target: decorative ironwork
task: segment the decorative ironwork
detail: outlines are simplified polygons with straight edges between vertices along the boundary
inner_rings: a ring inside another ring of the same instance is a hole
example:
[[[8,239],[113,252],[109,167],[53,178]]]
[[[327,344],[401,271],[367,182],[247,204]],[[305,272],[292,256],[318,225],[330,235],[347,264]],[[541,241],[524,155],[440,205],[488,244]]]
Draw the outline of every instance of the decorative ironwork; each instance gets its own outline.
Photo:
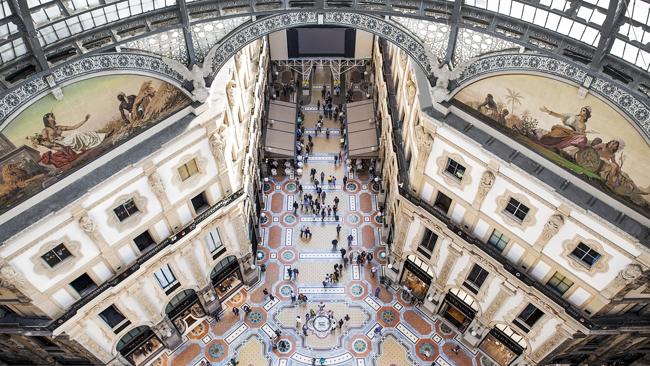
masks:
[[[590,77],[586,68],[547,56],[530,54],[500,54],[481,58],[469,65],[457,81],[457,86],[453,89],[460,90],[464,86],[487,75],[499,72],[518,71],[526,71],[543,73],[558,76],[566,80],[574,82],[579,85],[584,85]],[[628,91],[616,85],[611,81],[600,78],[594,78],[590,85],[589,90],[600,96],[615,106],[632,120],[646,136],[650,139],[650,110],[647,105],[635,97]]]

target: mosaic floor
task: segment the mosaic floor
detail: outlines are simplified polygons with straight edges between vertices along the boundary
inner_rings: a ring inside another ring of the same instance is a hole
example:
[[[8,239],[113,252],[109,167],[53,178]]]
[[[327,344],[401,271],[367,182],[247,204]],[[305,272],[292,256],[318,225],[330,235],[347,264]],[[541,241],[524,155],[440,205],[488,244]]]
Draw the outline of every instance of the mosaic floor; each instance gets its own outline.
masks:
[[[225,314],[219,323],[207,318],[185,336],[183,344],[173,352],[167,351],[153,363],[157,365],[225,365],[234,356],[241,366],[284,365],[365,365],[388,366],[421,365],[473,365],[490,364],[479,354],[473,354],[455,339],[459,336],[440,320],[431,318],[402,299],[395,289],[382,286],[378,297],[374,296],[385,261],[385,248],[380,245],[380,228],[375,191],[365,176],[348,180],[346,187],[341,187],[345,165],[334,165],[334,157],[338,152],[338,136],[328,138],[321,134],[314,138],[315,149],[304,169],[307,175],[299,179],[292,177],[275,177],[264,184],[266,220],[262,224],[263,243],[258,252],[258,264],[266,264],[266,271],[261,274],[261,281],[252,288],[244,288],[224,304]],[[332,205],[335,197],[339,197],[339,222],[331,216],[325,218],[304,212],[299,208],[295,216],[292,211],[293,200],[299,200],[298,183],[302,184],[305,193],[315,193],[313,184],[309,180],[310,168],[337,178],[336,185],[328,186],[325,178],[326,204]],[[338,282],[322,287],[326,275],[334,272],[334,264],[342,263],[340,251],[342,247],[355,253],[365,251],[375,254],[371,265],[349,265],[342,272]],[[291,304],[291,291],[308,296],[307,304]],[[243,311],[237,316],[231,311],[233,306],[240,307],[246,303],[253,309],[247,316]],[[307,111],[306,118],[308,134],[317,115],[318,111]],[[300,238],[300,229],[305,224],[314,233],[311,239]],[[316,315],[307,321],[307,336],[303,335],[302,325],[311,309]],[[299,269],[296,280],[289,280],[288,267]],[[276,330],[282,331],[276,349],[272,345]],[[338,133],[338,126],[331,120],[324,124]],[[264,287],[275,296],[273,301],[263,294]],[[349,319],[340,328],[336,322],[347,315]],[[350,233],[353,237],[352,245],[348,248],[346,238]],[[335,251],[332,247],[332,241],[337,238],[340,244]],[[340,235],[335,234],[337,224],[343,226]],[[377,276],[372,275],[372,265],[377,267]],[[328,310],[333,313],[333,322],[327,315]],[[296,324],[296,316],[301,316],[301,324]],[[321,301],[325,311],[318,313]],[[453,351],[458,344],[462,348],[457,352]]]

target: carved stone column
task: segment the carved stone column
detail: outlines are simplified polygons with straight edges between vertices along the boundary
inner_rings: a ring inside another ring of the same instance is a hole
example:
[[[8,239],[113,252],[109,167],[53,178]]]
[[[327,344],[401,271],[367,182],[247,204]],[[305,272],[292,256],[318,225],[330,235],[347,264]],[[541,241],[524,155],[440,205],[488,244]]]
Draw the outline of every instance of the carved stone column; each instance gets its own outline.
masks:
[[[221,303],[218,298],[217,294],[211,282],[202,289],[198,291],[198,295],[199,301],[203,307],[206,313],[210,314],[214,316],[220,313],[222,308]]]
[[[456,248],[450,243],[448,247],[448,253],[446,257],[436,281],[440,288],[443,289],[446,287],[449,277],[450,273],[459,257],[463,256],[462,255],[462,251]]]
[[[493,186],[495,181],[496,177],[495,173],[490,170],[486,170],[483,174],[479,183],[478,191],[472,204],[475,209],[479,210],[483,201]]]
[[[165,217],[169,228],[171,232],[175,232],[174,228],[181,228],[183,225],[181,219],[173,208],[165,191],[165,188],[161,178],[157,171],[157,167],[150,161],[148,161],[143,164],[143,169],[144,173],[147,177],[148,183],[151,189],[154,193],[159,201],[163,209],[163,214]]]
[[[242,271],[244,277],[243,281],[246,285],[251,286],[258,282],[260,276],[258,267],[252,268],[252,264],[253,264],[252,260],[253,258],[250,252],[240,259],[240,267]]]
[[[485,327],[493,319],[496,314],[502,307],[505,302],[514,294],[513,290],[507,287],[501,282],[499,291],[488,307],[482,315],[479,320]]]
[[[158,284],[149,279],[142,278],[134,284],[128,287],[127,294],[140,304],[144,311],[149,314],[149,318],[154,324],[162,317],[160,309],[165,303],[166,299],[162,297],[163,293]],[[144,290],[144,287],[151,287],[158,290],[153,291],[162,296],[152,298],[147,291]]]
[[[232,187],[229,175],[228,166],[226,162],[225,153],[226,143],[222,134],[225,132],[225,126],[222,126],[222,128],[211,135],[209,141],[210,149],[217,164],[219,186],[223,195],[228,197],[232,192]]]
[[[412,213],[408,213],[401,207],[400,210],[395,218],[396,225],[395,232],[396,230],[395,237],[392,247],[392,255],[394,260],[398,260],[402,259],[403,255],[403,251],[407,234],[410,226],[413,221],[413,217]]]
[[[560,344],[570,337],[570,333],[562,328],[561,324],[557,324],[555,330],[555,332],[550,336],[540,345],[533,351],[530,357],[535,361],[539,361],[550,352],[554,349]]]
[[[122,261],[119,257],[116,252],[97,230],[95,222],[90,217],[84,209],[79,208],[73,212],[73,217],[77,219],[77,223],[82,230],[93,242],[99,249],[103,257],[108,263],[114,273],[120,270],[123,265]]]
[[[560,228],[564,225],[565,219],[563,215],[559,213],[554,213],[548,220],[545,224],[542,232],[537,240],[534,245],[534,250],[541,251],[551,238],[559,232]]]
[[[152,328],[153,332],[158,336],[167,349],[172,350],[176,349],[182,342],[182,336],[173,324],[173,323],[168,317],[164,317],[161,321]]]
[[[94,356],[100,360],[105,364],[108,364],[113,361],[114,357],[110,352],[105,349],[86,333],[83,326],[79,324],[69,331],[70,338],[72,338],[83,347],[93,354]],[[119,363],[116,365],[129,365],[125,364]]]
[[[418,153],[417,160],[414,165],[414,169],[410,169],[410,178],[412,187],[416,187],[416,191],[420,192],[424,180],[426,164],[430,155],[434,137],[421,125],[416,128],[416,133]]]

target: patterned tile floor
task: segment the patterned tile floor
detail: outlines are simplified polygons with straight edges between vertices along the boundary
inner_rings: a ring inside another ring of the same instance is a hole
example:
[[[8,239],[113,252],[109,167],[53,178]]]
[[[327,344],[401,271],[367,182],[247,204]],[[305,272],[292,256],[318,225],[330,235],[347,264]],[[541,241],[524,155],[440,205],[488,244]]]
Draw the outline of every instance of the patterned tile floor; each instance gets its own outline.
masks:
[[[457,340],[459,336],[439,319],[432,319],[419,309],[406,304],[394,290],[382,288],[378,298],[372,294],[379,284],[377,277],[371,277],[371,266],[347,266],[338,282],[323,288],[322,282],[326,274],[332,273],[334,264],[342,263],[339,251],[333,251],[331,242],[336,236],[336,223],[331,217],[323,223],[320,218],[299,209],[297,215],[292,214],[291,204],[299,197],[296,180],[291,177],[274,177],[265,187],[265,212],[269,220],[262,227],[263,242],[258,253],[259,263],[267,265],[259,283],[251,288],[245,288],[224,304],[225,314],[219,323],[208,318],[184,338],[185,342],[176,351],[165,353],[153,363],[157,365],[227,365],[230,358],[235,356],[241,366],[289,365],[312,365],[314,357],[317,365],[373,366],[440,365],[480,365],[491,363],[467,349]],[[338,153],[337,137],[326,138],[321,134],[314,140],[317,159],[310,159],[304,170],[307,174],[300,179],[306,194],[314,191],[308,172],[312,168],[337,177],[337,186],[326,191],[326,204],[333,204],[334,197],[339,197],[341,233],[338,239],[347,250],[346,237],[351,233],[355,238],[351,250],[357,253],[363,250],[376,254],[372,265],[384,267],[385,249],[379,245],[380,225],[376,222],[377,202],[375,193],[369,188],[367,177],[357,177],[348,181],[352,186],[341,189],[344,165],[334,165],[333,156]],[[304,323],[306,314],[313,310],[317,313],[320,302],[333,312],[336,322],[348,314],[349,320],[340,328],[330,329],[327,315],[310,319],[306,338],[296,326],[296,316],[300,315]],[[290,291],[308,295],[309,303],[300,305],[291,304]],[[247,316],[242,312],[236,317],[230,309],[248,303],[254,310]],[[308,225],[314,236],[310,239],[300,238],[300,227]],[[288,266],[300,269],[296,280],[286,279]],[[278,348],[273,350],[271,339],[278,329],[282,331]],[[262,294],[265,287],[277,298],[273,302]],[[316,118],[318,111],[306,112],[308,124]],[[374,329],[380,324],[384,327],[380,334],[375,334]],[[459,344],[462,349],[457,353],[452,349]],[[332,121],[325,126],[336,128]]]

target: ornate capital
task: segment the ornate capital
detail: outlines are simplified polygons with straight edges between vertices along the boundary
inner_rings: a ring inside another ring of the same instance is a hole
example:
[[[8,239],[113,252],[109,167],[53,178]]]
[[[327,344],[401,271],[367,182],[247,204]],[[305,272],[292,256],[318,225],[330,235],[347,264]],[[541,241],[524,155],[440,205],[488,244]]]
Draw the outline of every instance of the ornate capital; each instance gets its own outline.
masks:
[[[542,247],[547,244],[550,239],[559,232],[560,228],[564,225],[565,219],[561,214],[553,214],[548,220],[545,224],[543,230],[535,244],[535,246]]]
[[[475,201],[475,207],[479,207],[493,186],[496,178],[495,174],[491,170],[486,170],[482,175],[479,183],[479,187]]]

